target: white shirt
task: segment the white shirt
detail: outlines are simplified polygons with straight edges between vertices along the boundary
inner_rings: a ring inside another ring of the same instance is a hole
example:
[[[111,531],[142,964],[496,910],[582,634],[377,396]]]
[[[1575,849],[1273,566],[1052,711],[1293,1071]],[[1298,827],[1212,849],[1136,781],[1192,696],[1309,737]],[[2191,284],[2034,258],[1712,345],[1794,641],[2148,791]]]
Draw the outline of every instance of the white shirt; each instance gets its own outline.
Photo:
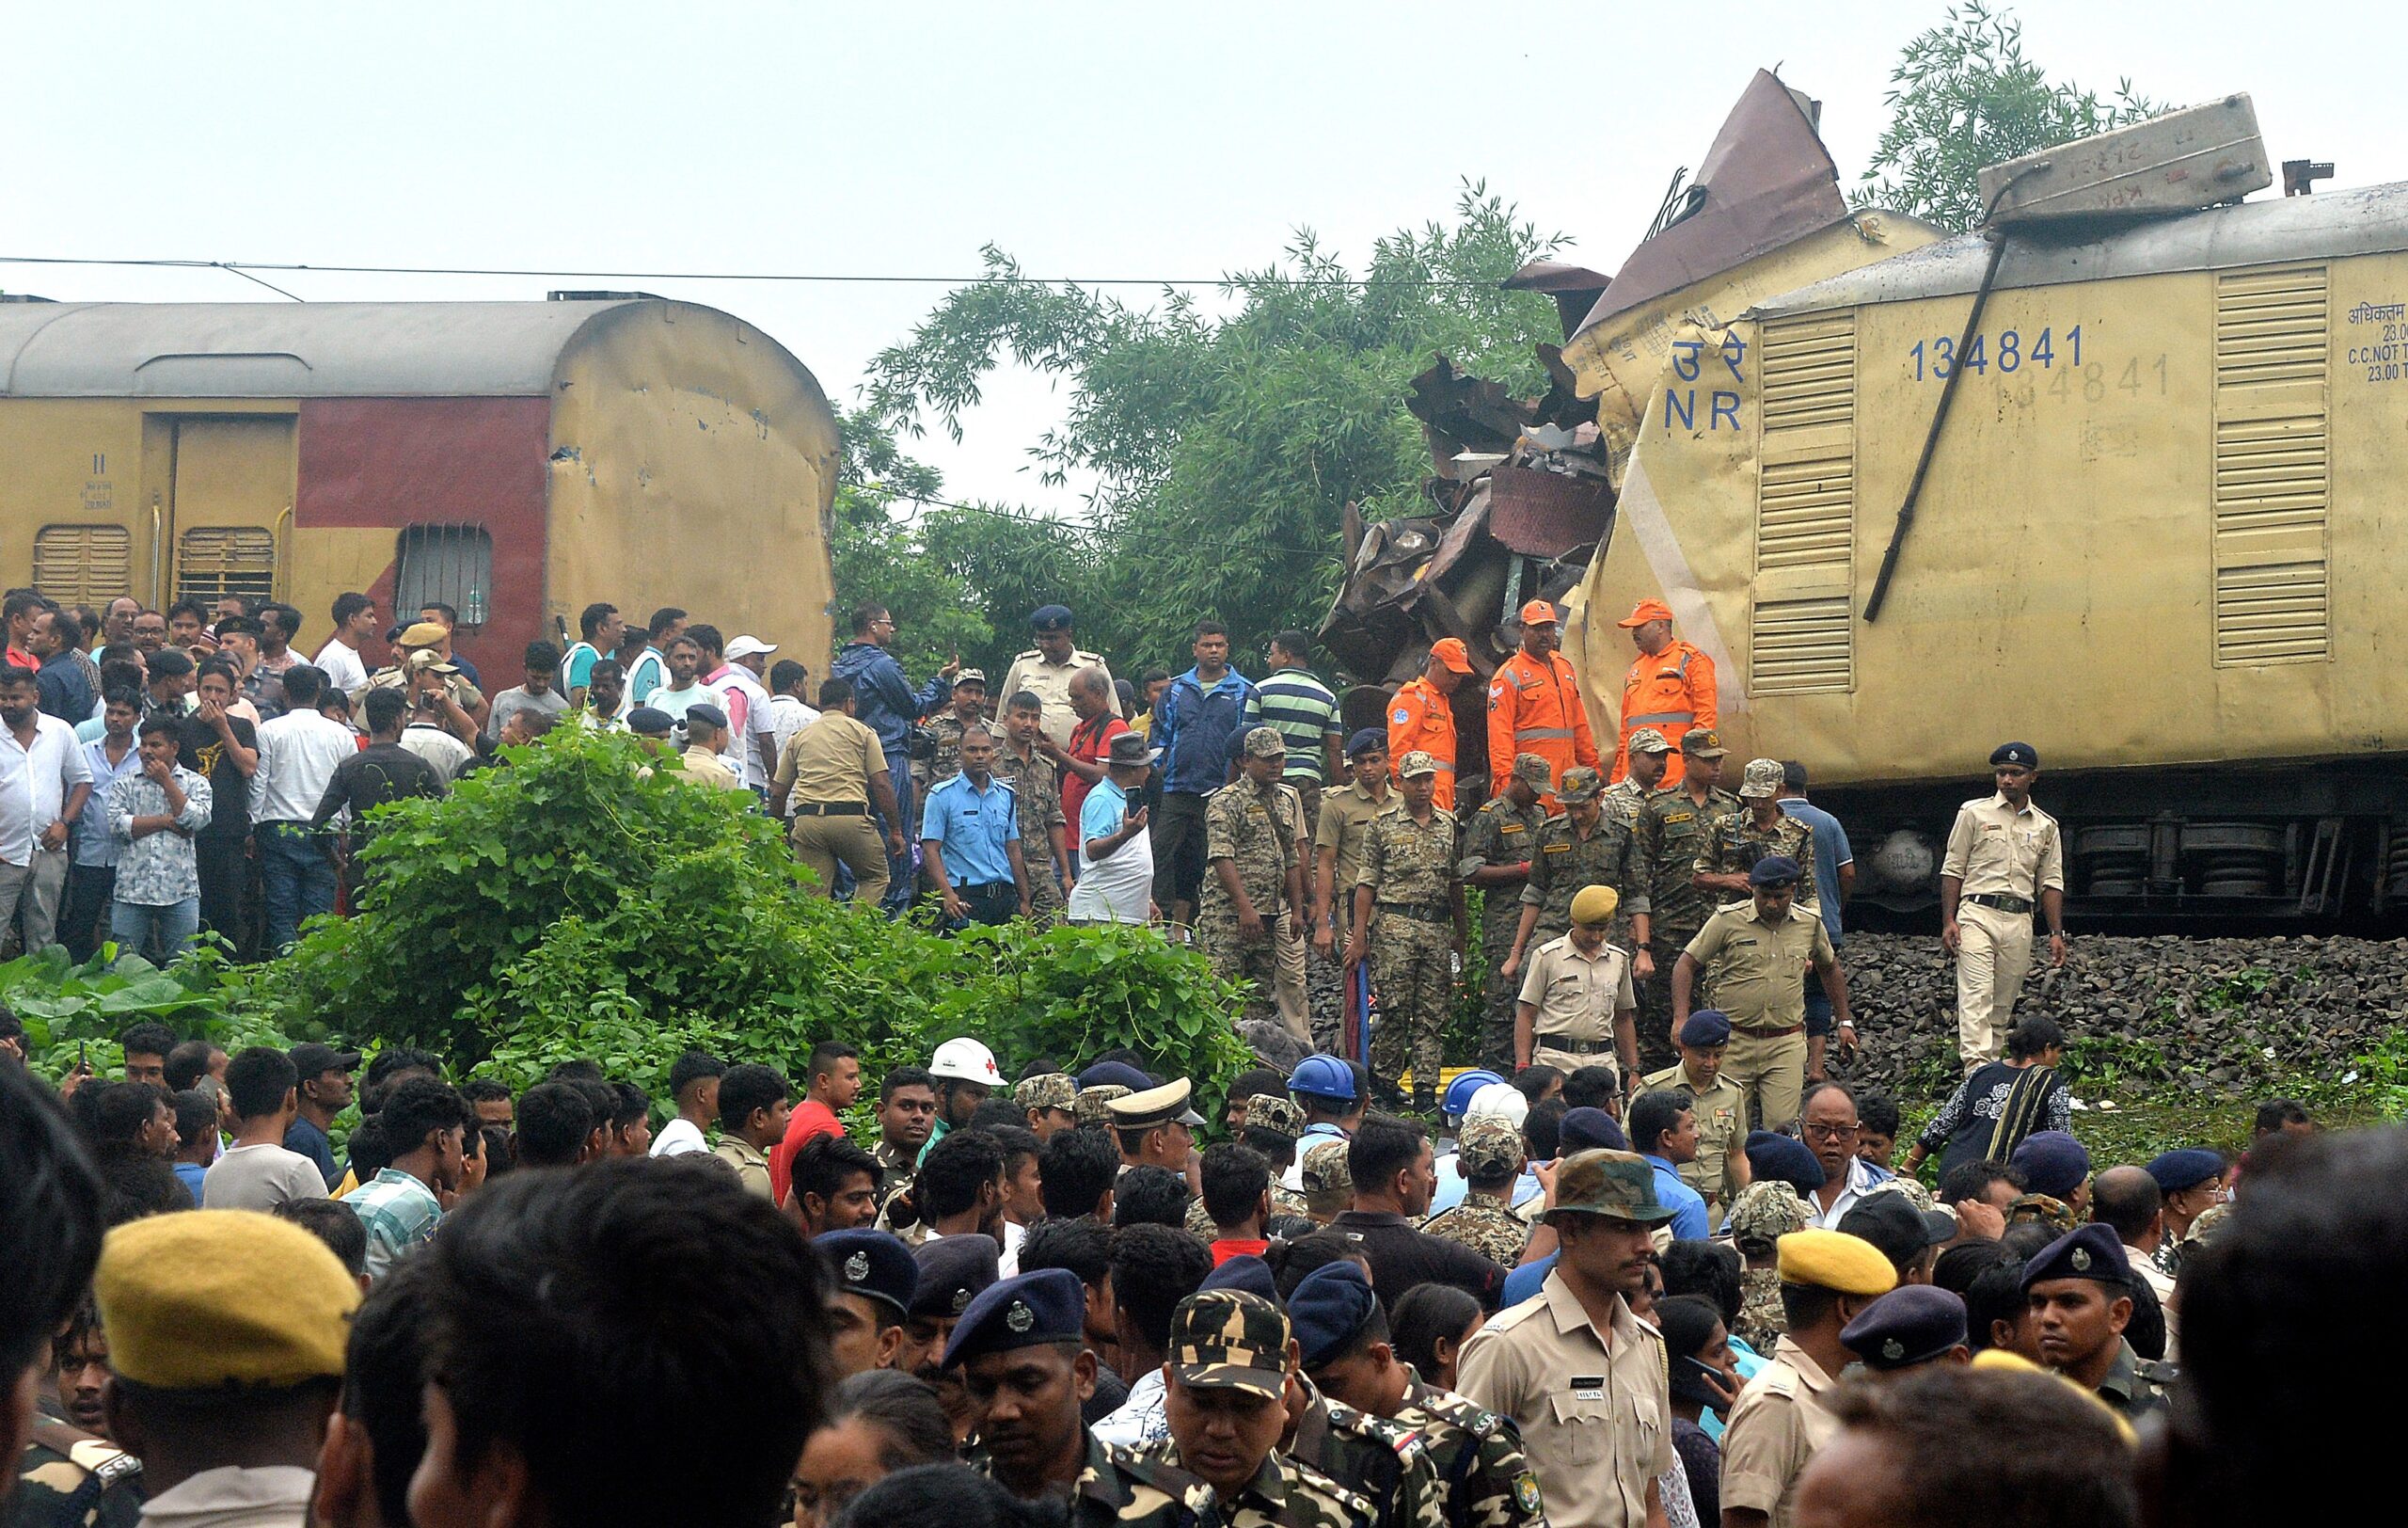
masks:
[[[820,712],[789,694],[778,694],[769,697],[768,712],[775,742],[773,756],[782,758],[787,742],[804,726],[819,718]]]
[[[259,764],[250,781],[250,805],[254,822],[309,822],[340,762],[359,751],[353,729],[308,707],[288,712],[257,726]]]
[[[1141,832],[1124,842],[1115,852],[1100,862],[1088,858],[1086,842],[1115,834],[1125,824],[1128,807],[1127,793],[1109,777],[1092,786],[1082,804],[1080,820],[1072,826],[1079,874],[1067,903],[1066,916],[1084,922],[1145,923],[1155,872],[1149,836]]]
[[[0,860],[19,867],[29,866],[40,835],[63,815],[66,800],[75,786],[89,785],[91,778],[87,757],[73,725],[45,713],[36,712],[34,740],[29,748],[20,743],[14,733],[0,725]]]
[[[1810,1223],[1820,1229],[1836,1230],[1840,1220],[1863,1196],[1865,1192],[1883,1180],[1861,1157],[1850,1156],[1847,1184],[1828,1210],[1814,1215]],[[1809,1195],[1807,1199],[1811,1214],[1819,1201],[1818,1196]]]
[[[417,755],[434,768],[447,788],[466,764],[475,757],[475,751],[447,729],[432,724],[415,723],[404,728],[398,740],[399,745]]]
[[[356,649],[331,638],[316,656],[313,664],[326,674],[331,684],[347,696],[368,685],[370,676]]]
[[[196,1473],[172,1488],[155,1494],[143,1505],[139,1521],[146,1528],[304,1528],[310,1520],[309,1504],[317,1477],[313,1471],[296,1466],[223,1466]]]
[[[1124,1405],[1093,1425],[1094,1437],[1105,1442],[1135,1447],[1167,1437],[1164,1369],[1159,1366],[1149,1369],[1130,1389]]]
[[[662,1157],[694,1154],[708,1154],[709,1147],[700,1128],[681,1116],[673,1120],[657,1134],[649,1150],[650,1157]]]
[[[757,679],[744,666],[730,663],[727,672],[708,686],[720,695],[721,707],[737,724],[721,755],[747,788],[766,788],[769,784],[759,756],[760,741],[774,738],[774,724],[769,707],[770,696]],[[732,704],[731,692],[741,692],[743,705]]]

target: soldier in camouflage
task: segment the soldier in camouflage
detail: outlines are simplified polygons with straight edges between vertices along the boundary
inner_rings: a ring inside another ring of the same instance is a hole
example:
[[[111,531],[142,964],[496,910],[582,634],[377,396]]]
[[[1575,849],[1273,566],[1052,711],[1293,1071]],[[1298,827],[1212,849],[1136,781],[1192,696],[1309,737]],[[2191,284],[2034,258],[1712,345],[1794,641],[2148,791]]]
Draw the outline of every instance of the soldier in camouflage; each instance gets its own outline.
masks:
[[[1777,1265],[1778,1238],[1812,1225],[1812,1215],[1795,1188],[1786,1182],[1768,1180],[1751,1184],[1734,1198],[1724,1220],[1746,1264],[1742,1276],[1742,1309],[1731,1331],[1760,1356],[1770,1357],[1777,1340],[1786,1331]]]
[[[1370,928],[1369,950],[1383,1008],[1370,1059],[1374,1088],[1397,1096],[1409,1051],[1416,1108],[1434,1113],[1442,1061],[1441,1036],[1453,995],[1453,964],[1466,947],[1467,925],[1462,884],[1455,877],[1455,823],[1451,815],[1434,804],[1438,762],[1427,752],[1413,751],[1398,763],[1402,806],[1372,820],[1354,893],[1356,934],[1347,952],[1350,963],[1363,959],[1363,929]]]
[[[1206,867],[1195,931],[1216,974],[1228,981],[1254,981],[1241,1019],[1277,1022],[1300,1042],[1309,1042],[1303,985],[1305,911],[1302,867],[1307,840],[1298,793],[1281,780],[1286,752],[1282,736],[1271,727],[1256,727],[1244,735],[1241,765],[1244,777],[1211,795],[1205,804]]]
[[[1636,849],[1648,899],[1648,939],[1634,948],[1634,979],[1639,982],[1640,1006],[1638,1032],[1642,1070],[1659,1069],[1672,1063],[1671,973],[1682,950],[1695,937],[1719,904],[1694,883],[1696,860],[1716,822],[1739,811],[1736,797],[1717,788],[1726,751],[1712,728],[1687,731],[1680,741],[1685,772],[1681,781],[1648,794],[1635,826]],[[1710,993],[1692,992],[1692,1007],[1712,1006]]]
[[[1709,827],[1693,864],[1693,882],[1702,891],[1724,900],[1742,899],[1753,895],[1748,874],[1759,860],[1775,855],[1787,856],[1800,867],[1795,904],[1811,913],[1816,911],[1814,831],[1809,822],[1782,812],[1778,800],[1782,785],[1782,766],[1778,760],[1755,759],[1747,764],[1738,796],[1740,811],[1716,820]]]
[[[1171,1322],[1165,1409],[1170,1436],[1146,1449],[1141,1461],[1196,1476],[1183,1500],[1210,1528],[1375,1528],[1380,1513],[1370,1500],[1319,1470],[1280,1453],[1277,1447],[1290,1421],[1285,1404],[1291,1377],[1290,1318],[1277,1305],[1252,1293],[1226,1288],[1201,1291],[1180,1303]]]
[[[27,1445],[18,1461],[14,1492],[8,1500],[5,1521],[16,1528],[134,1528],[142,1516],[141,1463],[98,1436],[47,1415],[35,1417]]]
[[[1421,1229],[1427,1234],[1460,1243],[1509,1269],[1518,1265],[1529,1240],[1529,1227],[1512,1207],[1511,1196],[1525,1161],[1525,1144],[1519,1128],[1505,1117],[1483,1115],[1465,1120],[1457,1138],[1457,1160],[1467,1185],[1463,1201],[1427,1220]]]
[[[1302,1138],[1304,1122],[1302,1107],[1287,1095],[1253,1094],[1246,1101],[1246,1130],[1261,1129],[1277,1133],[1292,1142]],[[1274,1161],[1271,1189],[1273,1215],[1309,1218],[1310,1212],[1302,1193],[1280,1182],[1283,1164]]]
[[[981,669],[962,669],[955,677],[951,708],[930,718],[924,725],[935,740],[935,752],[928,760],[913,759],[911,768],[916,797],[924,797],[928,786],[960,772],[959,755],[961,736],[971,726],[985,726],[986,678]]]
[[[1499,970],[1511,951],[1521,915],[1520,889],[1527,883],[1548,817],[1540,798],[1551,782],[1546,759],[1523,753],[1500,792],[1484,803],[1466,823],[1457,870],[1466,883],[1482,891],[1482,950],[1486,967],[1480,1061],[1486,1066],[1510,1072],[1513,1057],[1515,984]]]
[[[1062,804],[1057,768],[1036,744],[1042,734],[1042,704],[1036,695],[1023,691],[1007,698],[1005,715],[1005,740],[995,753],[994,773],[1012,787],[1020,820],[1021,839],[1030,891],[1030,920],[1040,931],[1060,920],[1066,904],[1061,867],[1073,863]]]
[[[1607,814],[1634,828],[1649,795],[1655,791],[1666,772],[1671,747],[1658,728],[1642,726],[1632,731],[1628,742],[1628,769],[1624,777],[1607,788],[1600,800]]]
[[[1078,1090],[1075,1077],[1064,1073],[1049,1073],[1022,1078],[1013,1089],[1014,1102],[1026,1115],[1029,1129],[1043,1142],[1060,1130],[1073,1127],[1078,1122],[1074,1111]]]
[[[1302,1373],[1292,1374],[1287,1402],[1291,1421],[1279,1447],[1289,1457],[1354,1488],[1375,1505],[1377,1528],[1447,1528],[1444,1491],[1425,1444],[1418,1431],[1328,1398]]]
[[[2009,1227],[2026,1223],[2040,1223],[2060,1234],[2071,1233],[2081,1223],[2073,1209],[2062,1201],[2044,1194],[2026,1192],[2010,1201],[2004,1213],[2004,1220]]]
[[[1107,1106],[1113,1100],[1128,1096],[1132,1090],[1128,1086],[1115,1084],[1100,1084],[1079,1090],[1074,1100],[1073,1112],[1076,1124],[1082,1127],[1112,1128],[1112,1120]]]
[[[1546,823],[1521,898],[1522,905],[1513,947],[1503,970],[1508,979],[1518,978],[1532,952],[1571,931],[1571,901],[1586,885],[1604,885],[1618,892],[1620,911],[1636,921],[1650,913],[1633,829],[1602,810],[1603,776],[1594,768],[1576,766],[1565,771],[1557,793],[1566,811]],[[1621,944],[1610,931],[1608,941]]]

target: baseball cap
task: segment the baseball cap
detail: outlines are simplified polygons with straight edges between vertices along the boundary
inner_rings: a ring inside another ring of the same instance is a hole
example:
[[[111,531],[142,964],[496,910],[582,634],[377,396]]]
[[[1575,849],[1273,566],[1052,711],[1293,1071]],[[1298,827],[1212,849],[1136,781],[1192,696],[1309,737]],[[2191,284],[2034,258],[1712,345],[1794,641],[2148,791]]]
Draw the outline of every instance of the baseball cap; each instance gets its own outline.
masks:
[[[1783,785],[1782,770],[1780,761],[1766,758],[1750,760],[1744,770],[1742,783],[1737,794],[1742,799],[1769,799],[1778,796]]]
[[[1726,756],[1728,750],[1721,744],[1718,730],[1711,728],[1693,728],[1684,733],[1680,745],[1681,752],[1690,756],[1716,758]]]
[[[1670,621],[1673,619],[1672,613],[1663,601],[1652,598],[1640,600],[1635,607],[1631,614],[1617,623],[1620,628],[1633,629],[1651,621]]]
[[[1543,598],[1529,600],[1520,608],[1519,616],[1525,626],[1543,624],[1556,624],[1560,619],[1554,603]]]
[[[1275,727],[1258,726],[1245,733],[1244,740],[1244,752],[1249,756],[1268,758],[1284,756],[1287,751],[1284,738]]]
[[[318,1043],[303,1043],[291,1048],[288,1055],[300,1079],[306,1081],[330,1071],[351,1072],[359,1064],[361,1054],[356,1051],[346,1051]]]
[[[770,654],[777,650],[779,645],[765,642],[751,634],[740,634],[729,642],[723,654],[724,658],[731,661],[746,657]]]
[[[1434,642],[1430,650],[1431,657],[1448,669],[1458,674],[1468,675],[1474,672],[1465,642],[1459,638],[1448,637]]]
[[[1275,1304],[1245,1290],[1223,1288],[1200,1291],[1181,1301],[1173,1315],[1167,1351],[1172,1374],[1180,1383],[1196,1388],[1231,1389],[1275,1400],[1284,1396],[1288,1373],[1287,1352],[1291,1333],[1289,1318]]]

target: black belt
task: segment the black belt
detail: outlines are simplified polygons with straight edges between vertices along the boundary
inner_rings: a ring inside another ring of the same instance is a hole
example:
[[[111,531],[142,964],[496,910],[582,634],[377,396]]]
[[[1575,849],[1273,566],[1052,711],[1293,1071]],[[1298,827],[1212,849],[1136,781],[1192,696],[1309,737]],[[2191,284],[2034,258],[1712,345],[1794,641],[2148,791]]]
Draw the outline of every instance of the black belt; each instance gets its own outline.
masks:
[[[793,814],[799,817],[844,817],[865,816],[869,814],[868,805],[859,803],[798,803],[793,804]]]
[[[1566,1037],[1540,1033],[1533,1036],[1534,1046],[1583,1055],[1609,1054],[1613,1048],[1613,1042],[1606,1040],[1578,1040]]]
[[[2029,915],[2036,904],[2030,899],[2009,894],[1967,894],[1961,900],[2012,914]]]
[[[1451,911],[1448,907],[1426,904],[1409,904],[1381,901],[1376,904],[1378,911],[1427,922],[1451,922]]]

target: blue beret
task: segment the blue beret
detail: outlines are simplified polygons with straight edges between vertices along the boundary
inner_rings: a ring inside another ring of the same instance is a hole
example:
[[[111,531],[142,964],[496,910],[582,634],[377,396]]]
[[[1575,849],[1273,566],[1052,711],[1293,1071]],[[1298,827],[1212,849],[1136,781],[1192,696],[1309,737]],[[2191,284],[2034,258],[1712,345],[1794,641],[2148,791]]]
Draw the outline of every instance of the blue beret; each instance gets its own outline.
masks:
[[[1068,607],[1058,604],[1048,604],[1038,608],[1031,613],[1030,624],[1033,629],[1048,630],[1071,625],[1073,620],[1072,613]]]
[[[2071,1279],[2084,1279],[2115,1285],[2129,1284],[2131,1274],[2128,1257],[2115,1231],[2101,1222],[2090,1222],[2047,1245],[2024,1265],[2020,1287],[2027,1293],[2038,1281]]]
[[[628,728],[635,733],[646,735],[657,735],[669,732],[674,726],[674,719],[666,711],[648,706],[642,706],[631,710],[626,719]]]
[[[910,1316],[957,1317],[965,1313],[976,1296],[997,1282],[1001,1249],[991,1236],[973,1234],[943,1237],[924,1242],[913,1253],[920,1273]]]
[[[1824,1186],[1827,1176],[1820,1163],[1800,1140],[1763,1129],[1750,1133],[1744,1147],[1754,1181],[1776,1181],[1788,1183],[1802,1196]]]
[[[892,1307],[898,1324],[910,1312],[919,1279],[919,1270],[911,1249],[898,1237],[887,1232],[863,1229],[829,1233],[813,1239],[810,1245],[824,1257],[842,1291],[883,1302]]]
[[[1678,1043],[1691,1047],[1703,1048],[1727,1044],[1732,1038],[1732,1027],[1725,1014],[1715,1010],[1700,1010],[1692,1012],[1685,1022],[1678,1035]]]
[[[1387,745],[1386,736],[1384,730],[1372,726],[1357,730],[1347,739],[1344,751],[1348,757],[1354,757],[1372,751],[1385,751]]]
[[[1756,887],[1796,883],[1802,878],[1798,863],[1786,855],[1772,854],[1758,860],[1750,872],[1750,884]]]
[[[1122,1086],[1136,1091],[1144,1091],[1155,1087],[1154,1079],[1135,1067],[1120,1062],[1106,1061],[1095,1063],[1077,1074],[1077,1083],[1082,1090],[1101,1086]]]
[[[2037,769],[2038,756],[2034,746],[2024,742],[2011,741],[2001,745],[1994,750],[1988,760],[1992,767],[2011,765],[2028,769]]]
[[[992,1284],[974,1297],[957,1324],[943,1352],[941,1367],[950,1369],[984,1354],[1038,1345],[1078,1341],[1084,1329],[1085,1288],[1077,1275],[1066,1269],[1051,1268],[1017,1276]]]
[[[1305,1368],[1311,1369],[1338,1355],[1363,1328],[1377,1307],[1377,1298],[1368,1279],[1356,1264],[1341,1261],[1325,1265],[1307,1276],[1293,1290],[1287,1306]]]
[[[1878,1297],[1842,1329],[1841,1340],[1870,1370],[1892,1371],[1929,1361],[1968,1342],[1967,1308],[1959,1295],[1927,1284],[1909,1284]]]
[[[2223,1158],[2214,1151],[2194,1148],[2169,1151],[2152,1159],[2145,1169],[2162,1193],[2170,1194],[2191,1188],[2222,1176],[2226,1167]]]
[[[1577,1151],[1601,1148],[1617,1151],[1629,1151],[1627,1138],[1619,1122],[1603,1109],[1592,1107],[1571,1109],[1564,1114],[1559,1127],[1559,1156],[1568,1156]]]
[[[731,724],[726,712],[719,707],[708,703],[698,703],[689,707],[686,711],[686,719],[689,724],[699,723],[719,729],[728,729]]]
[[[2011,1155],[2011,1165],[2024,1172],[2031,1191],[2063,1201],[2090,1175],[2091,1159],[2085,1148],[2070,1134],[2059,1131],[2040,1131],[2026,1138]]]
[[[1266,1261],[1261,1257],[1248,1254],[1230,1257],[1212,1269],[1200,1283],[1199,1290],[1232,1289],[1254,1294],[1275,1305],[1282,1303],[1277,1293],[1275,1280]]]

